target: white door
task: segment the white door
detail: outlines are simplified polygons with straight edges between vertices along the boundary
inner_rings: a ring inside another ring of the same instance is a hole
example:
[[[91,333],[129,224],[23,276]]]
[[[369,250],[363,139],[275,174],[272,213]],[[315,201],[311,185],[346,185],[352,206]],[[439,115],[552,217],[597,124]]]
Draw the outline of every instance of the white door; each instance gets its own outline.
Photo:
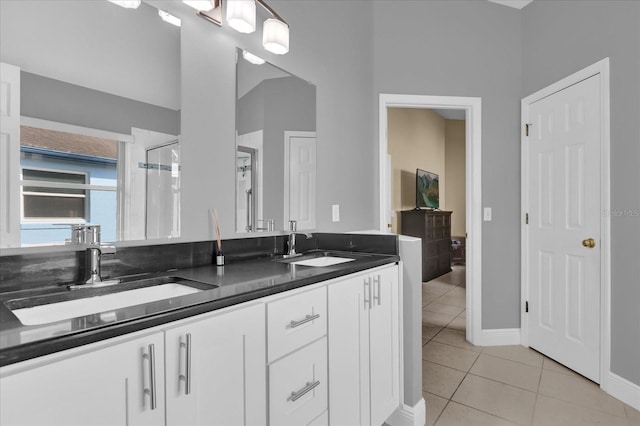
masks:
[[[529,238],[528,253],[529,310],[528,325],[529,345],[594,381],[599,381],[600,328],[600,257],[601,171],[600,160],[601,138],[601,75],[597,74],[540,99],[534,99],[529,105],[529,124],[527,178],[529,183],[527,191],[529,222],[527,229]]]
[[[314,132],[285,132],[285,217],[284,229],[288,229],[288,220],[297,220],[297,229],[314,229],[316,225],[316,140]]]
[[[19,202],[20,160],[20,68],[0,62],[0,194],[0,247],[20,247],[20,206]]]

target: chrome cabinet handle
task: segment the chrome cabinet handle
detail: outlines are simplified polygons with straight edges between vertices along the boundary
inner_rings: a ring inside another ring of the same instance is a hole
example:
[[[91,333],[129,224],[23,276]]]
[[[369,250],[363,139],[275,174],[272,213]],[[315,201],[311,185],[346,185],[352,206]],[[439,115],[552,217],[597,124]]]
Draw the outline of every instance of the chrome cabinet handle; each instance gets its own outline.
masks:
[[[292,392],[290,398],[289,396],[289,400],[294,401],[298,400],[300,398],[315,388],[320,385],[320,381],[316,381],[314,382],[307,382],[305,386],[301,389],[297,391]]]
[[[377,297],[375,287],[374,288],[374,295],[373,300],[376,301],[377,299],[377,303],[379,307],[381,304],[381,277],[378,273],[377,277],[373,278],[374,287],[377,283]]]
[[[306,315],[304,319],[297,321],[293,321],[293,319],[290,323],[290,328],[294,328],[319,318],[321,314],[316,314],[314,315]]]
[[[185,374],[180,374],[178,379],[185,382],[185,394],[188,395],[191,393],[191,353],[192,355],[191,346],[191,334],[187,332],[186,337],[186,342],[180,341],[180,347],[186,349],[185,358]]]
[[[148,346],[148,353],[143,354],[143,359],[148,359],[149,363],[149,388],[145,387],[143,391],[145,395],[150,395],[150,404],[151,410],[155,410],[157,406],[156,399],[156,390],[155,367],[155,348],[153,343]]]
[[[365,281],[364,282],[364,297],[363,295],[364,301],[364,307],[366,310],[367,306],[370,310],[371,306],[371,277],[367,277]]]

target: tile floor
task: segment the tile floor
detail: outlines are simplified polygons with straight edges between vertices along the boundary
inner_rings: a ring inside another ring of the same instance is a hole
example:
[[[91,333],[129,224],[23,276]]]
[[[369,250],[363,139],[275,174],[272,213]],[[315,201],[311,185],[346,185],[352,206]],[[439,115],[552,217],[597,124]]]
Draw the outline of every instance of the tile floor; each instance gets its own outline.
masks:
[[[465,266],[454,266],[452,272],[423,284],[423,392],[427,409],[427,425],[446,426],[492,425],[579,426],[595,425],[618,426],[640,426],[640,413],[632,408],[605,393],[594,383],[533,350],[520,346],[476,347],[465,340]]]

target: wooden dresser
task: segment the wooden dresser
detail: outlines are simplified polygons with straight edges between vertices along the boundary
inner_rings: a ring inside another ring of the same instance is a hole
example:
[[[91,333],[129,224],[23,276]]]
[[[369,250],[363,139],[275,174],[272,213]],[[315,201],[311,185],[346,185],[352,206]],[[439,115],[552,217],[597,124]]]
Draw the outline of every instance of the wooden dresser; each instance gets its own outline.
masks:
[[[421,238],[422,240],[422,281],[425,282],[447,273],[451,271],[452,254],[451,235],[451,216],[452,212],[429,210],[410,210],[401,212],[401,234]]]

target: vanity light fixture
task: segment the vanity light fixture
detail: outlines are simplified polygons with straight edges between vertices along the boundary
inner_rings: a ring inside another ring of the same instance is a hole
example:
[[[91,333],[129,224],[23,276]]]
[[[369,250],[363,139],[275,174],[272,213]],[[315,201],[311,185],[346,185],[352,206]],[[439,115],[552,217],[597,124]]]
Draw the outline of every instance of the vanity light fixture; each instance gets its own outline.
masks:
[[[172,15],[165,11],[158,9],[158,13],[162,20],[168,23],[176,26],[179,27],[181,26],[181,19],[177,18],[176,16]]]
[[[286,54],[289,50],[289,25],[271,7],[266,4],[264,0],[227,0],[226,9],[226,17],[228,25],[241,33],[251,33],[255,31],[256,25],[256,2],[272,16],[263,23],[263,47],[270,52],[281,55]],[[213,9],[205,10],[199,10],[198,15],[219,26],[222,26],[222,0],[210,0],[214,5]],[[196,3],[195,1],[183,0],[183,2],[195,8],[191,3]]]
[[[257,65],[261,65],[265,63],[265,60],[243,49],[242,54],[244,59],[253,64]]]
[[[136,9],[140,6],[141,2],[141,0],[107,0],[112,3],[120,6],[124,8]]]

